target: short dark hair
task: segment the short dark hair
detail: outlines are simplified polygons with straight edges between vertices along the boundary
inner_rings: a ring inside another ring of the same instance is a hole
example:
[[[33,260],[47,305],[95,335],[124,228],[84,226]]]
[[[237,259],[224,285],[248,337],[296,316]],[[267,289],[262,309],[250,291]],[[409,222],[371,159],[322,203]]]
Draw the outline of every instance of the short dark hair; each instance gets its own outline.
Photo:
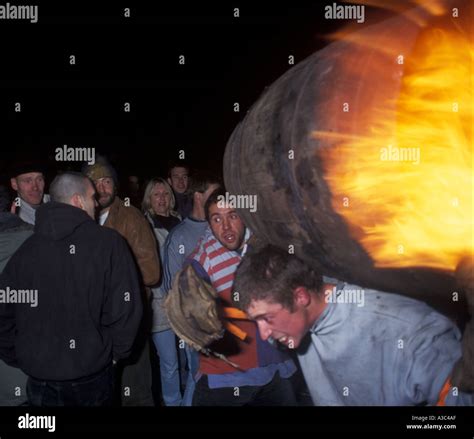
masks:
[[[186,161],[182,160],[169,160],[167,166],[167,174],[168,178],[171,178],[171,172],[174,168],[179,167],[185,168],[187,171],[189,175],[190,171],[190,167]]]
[[[68,204],[73,195],[77,194],[85,196],[90,185],[93,184],[89,178],[81,173],[70,171],[57,175],[50,186],[50,194],[52,201],[54,201]]]
[[[211,174],[206,172],[198,171],[199,172],[194,172],[189,186],[188,192],[192,195],[196,192],[203,193],[208,189],[211,185],[216,184],[220,186],[222,185],[222,182],[216,177]]]
[[[222,197],[225,198],[225,188],[221,186],[212,192],[206,201],[204,208],[205,212],[206,220],[209,221],[209,211],[211,206],[218,203]]]
[[[251,300],[266,300],[280,304],[292,312],[294,308],[293,291],[298,287],[304,287],[311,291],[317,293],[322,287],[322,275],[313,270],[303,261],[296,256],[273,245],[267,245],[261,249],[251,250],[244,256],[236,272],[232,297],[235,305],[244,311],[248,310]]]

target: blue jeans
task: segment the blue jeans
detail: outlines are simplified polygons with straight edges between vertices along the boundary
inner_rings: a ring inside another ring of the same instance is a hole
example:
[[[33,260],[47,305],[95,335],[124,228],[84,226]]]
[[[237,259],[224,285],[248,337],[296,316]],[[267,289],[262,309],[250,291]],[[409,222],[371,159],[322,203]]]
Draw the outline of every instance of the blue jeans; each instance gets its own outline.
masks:
[[[180,390],[180,381],[179,374],[178,355],[176,347],[175,333],[170,329],[165,331],[155,332],[151,335],[160,360],[160,372],[162,391],[163,400],[166,406],[177,406],[181,405],[182,396]]]
[[[189,368],[187,356],[186,349],[185,350],[186,345],[182,339],[178,339],[178,354],[180,374],[180,380],[183,386],[187,382],[188,376],[188,370]]]
[[[113,400],[114,372],[112,364],[100,372],[91,376],[76,380],[66,381],[47,381],[39,380],[29,377],[27,383],[27,391],[28,401],[31,406],[44,407],[50,407],[67,406],[71,407],[92,406],[111,406]]]
[[[185,390],[181,406],[192,406],[193,395],[196,384],[195,377],[199,369],[199,353],[190,347],[186,343],[185,348],[186,358],[189,370],[188,372]]]

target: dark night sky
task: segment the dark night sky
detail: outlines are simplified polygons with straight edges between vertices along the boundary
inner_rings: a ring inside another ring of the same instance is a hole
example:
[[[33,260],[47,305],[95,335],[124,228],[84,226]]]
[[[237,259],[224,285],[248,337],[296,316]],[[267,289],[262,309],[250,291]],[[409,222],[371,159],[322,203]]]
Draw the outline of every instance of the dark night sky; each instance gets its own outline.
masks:
[[[2,163],[0,171],[7,169],[12,159],[36,156],[43,160],[54,158],[54,149],[65,144],[75,147],[95,147],[98,153],[105,153],[122,174],[138,173],[145,177],[163,173],[168,159],[176,157],[178,150],[183,149],[191,165],[220,171],[226,142],[232,131],[264,89],[290,68],[287,57],[293,54],[297,63],[326,44],[321,36],[345,24],[342,20],[324,20],[324,6],[332,2],[319,1],[310,6],[294,1],[281,5],[270,2],[220,2],[226,5],[215,5],[210,2],[170,3],[148,1],[97,5],[98,2],[71,1],[56,4],[49,1],[39,3],[39,23],[4,21],[0,24],[1,51],[0,100]],[[132,18],[123,18],[123,7],[131,7]],[[14,113],[14,102],[22,102],[22,113]],[[131,102],[131,113],[123,112],[123,102]],[[182,53],[186,58],[186,65],[178,65],[178,58]],[[233,18],[233,7],[240,8],[240,18]],[[233,102],[240,102],[240,114],[233,111]],[[76,66],[69,65],[69,57],[76,55]],[[50,159],[50,179],[56,164]]]

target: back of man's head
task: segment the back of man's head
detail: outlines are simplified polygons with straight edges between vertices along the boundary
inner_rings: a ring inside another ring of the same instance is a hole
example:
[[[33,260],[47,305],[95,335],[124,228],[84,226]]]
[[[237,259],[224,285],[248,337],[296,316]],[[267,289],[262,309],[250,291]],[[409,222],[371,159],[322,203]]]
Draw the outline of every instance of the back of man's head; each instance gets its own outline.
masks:
[[[192,195],[197,192],[203,193],[212,185],[217,185],[221,186],[222,182],[218,178],[207,172],[198,171],[193,174],[189,188],[188,192]]]
[[[71,199],[75,194],[85,196],[90,184],[90,180],[82,174],[77,172],[66,172],[57,176],[56,176],[50,186],[50,194],[52,201],[68,204],[72,204]]]
[[[296,256],[273,245],[268,245],[257,249],[250,249],[242,260],[237,270],[233,287],[234,292],[238,292],[239,298],[235,305],[246,311],[252,300],[268,300],[282,305],[289,310],[293,310],[293,292],[295,288],[302,286],[315,293],[319,292],[323,281],[321,275]]]
[[[210,215],[209,216],[210,208],[211,206],[218,203],[220,201],[226,197],[226,193],[225,188],[221,186],[210,194],[205,204],[205,216],[207,221],[209,221]]]

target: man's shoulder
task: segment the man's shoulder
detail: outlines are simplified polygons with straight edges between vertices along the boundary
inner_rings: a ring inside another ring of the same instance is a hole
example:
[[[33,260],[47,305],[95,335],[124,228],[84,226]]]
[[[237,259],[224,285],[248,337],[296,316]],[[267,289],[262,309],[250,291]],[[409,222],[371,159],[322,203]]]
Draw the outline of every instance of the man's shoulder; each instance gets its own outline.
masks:
[[[425,303],[414,298],[395,293],[360,287],[360,286],[347,284],[343,290],[353,291],[358,289],[365,295],[368,305],[375,306],[380,308],[389,310],[409,307],[420,310],[430,310],[430,307]]]
[[[397,325],[402,325],[407,328],[416,328],[425,325],[430,325],[455,326],[455,324],[447,317],[436,310],[426,303],[414,298],[395,293],[378,291],[379,290],[366,289],[352,285],[347,285],[343,290],[351,291],[359,288],[363,298],[363,304],[359,309],[364,313],[369,313],[375,316],[383,316]]]
[[[117,242],[121,242],[123,239],[122,235],[119,232],[112,228],[102,226],[97,223],[93,221],[88,222],[84,224],[85,228],[83,229],[85,233],[97,240],[98,244],[102,242],[110,243]]]
[[[26,254],[29,254],[29,249],[34,245],[34,241],[29,242],[32,238],[34,236],[32,227],[30,228],[20,228],[10,229],[6,231],[0,232],[0,261],[5,259],[7,256],[10,257],[16,253],[22,254],[22,252],[26,251]],[[23,246],[27,250],[21,250]]]
[[[199,255],[206,254],[208,257],[212,251],[217,249],[216,247],[218,243],[211,230],[207,229],[201,237],[198,242],[194,253]]]
[[[128,203],[121,199],[121,198],[117,197],[118,204],[118,210],[121,212],[125,212],[129,215],[138,216],[136,217],[144,218],[144,216],[140,210],[131,204]]]
[[[149,224],[145,217],[139,209],[130,204],[126,203],[121,199],[117,197],[116,201],[113,202],[117,204],[116,205],[115,209],[111,210],[111,214],[117,216],[121,220],[144,223]]]
[[[168,236],[168,240],[176,239],[183,235],[187,229],[186,224],[186,219],[184,219],[184,220],[180,222],[170,230]]]
[[[174,243],[178,241],[181,243],[183,240],[188,239],[195,236],[198,240],[205,233],[208,226],[207,222],[203,222],[203,226],[196,226],[201,223],[193,220],[186,218],[170,230],[167,241]]]
[[[99,234],[105,239],[115,240],[119,239],[123,239],[122,235],[116,230],[112,228],[102,226],[98,224],[93,224],[92,223],[91,228],[93,228],[95,232]]]

